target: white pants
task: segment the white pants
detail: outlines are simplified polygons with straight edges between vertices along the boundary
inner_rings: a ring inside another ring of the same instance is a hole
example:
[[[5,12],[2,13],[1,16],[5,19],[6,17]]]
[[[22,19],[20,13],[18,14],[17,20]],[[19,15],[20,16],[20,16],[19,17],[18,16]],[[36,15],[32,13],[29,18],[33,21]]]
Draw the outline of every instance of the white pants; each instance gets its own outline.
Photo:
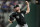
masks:
[[[24,27],[28,27],[27,23],[26,25],[25,23],[24,26],[21,26]],[[20,25],[18,24],[17,23],[16,27],[21,27]]]

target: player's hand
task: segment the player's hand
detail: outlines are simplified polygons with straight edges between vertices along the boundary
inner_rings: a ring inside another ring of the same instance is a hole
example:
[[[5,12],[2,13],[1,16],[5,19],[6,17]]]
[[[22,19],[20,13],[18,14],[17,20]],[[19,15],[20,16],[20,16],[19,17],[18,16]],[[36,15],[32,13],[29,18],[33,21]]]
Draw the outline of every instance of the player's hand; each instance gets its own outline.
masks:
[[[12,21],[8,21],[11,23],[12,23]]]
[[[8,20],[11,24],[13,22],[8,19]]]
[[[29,3],[30,2],[26,1],[26,4],[29,5]]]

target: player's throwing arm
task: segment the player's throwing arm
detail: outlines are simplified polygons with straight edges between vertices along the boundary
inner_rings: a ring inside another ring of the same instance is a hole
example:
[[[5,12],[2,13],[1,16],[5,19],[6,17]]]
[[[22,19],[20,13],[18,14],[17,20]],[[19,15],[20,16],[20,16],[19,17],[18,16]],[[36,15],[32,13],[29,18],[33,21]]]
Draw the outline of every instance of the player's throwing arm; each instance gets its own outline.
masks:
[[[27,7],[26,14],[30,12],[29,2],[27,1],[26,0]]]

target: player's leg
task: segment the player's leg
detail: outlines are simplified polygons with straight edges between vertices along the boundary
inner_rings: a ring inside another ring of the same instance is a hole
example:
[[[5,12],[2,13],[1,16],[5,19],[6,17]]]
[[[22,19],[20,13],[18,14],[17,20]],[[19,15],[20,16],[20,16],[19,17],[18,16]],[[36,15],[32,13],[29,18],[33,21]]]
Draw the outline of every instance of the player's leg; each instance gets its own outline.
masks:
[[[20,27],[21,26],[17,24],[16,27]]]
[[[25,23],[23,27],[28,27],[27,23],[26,25]]]

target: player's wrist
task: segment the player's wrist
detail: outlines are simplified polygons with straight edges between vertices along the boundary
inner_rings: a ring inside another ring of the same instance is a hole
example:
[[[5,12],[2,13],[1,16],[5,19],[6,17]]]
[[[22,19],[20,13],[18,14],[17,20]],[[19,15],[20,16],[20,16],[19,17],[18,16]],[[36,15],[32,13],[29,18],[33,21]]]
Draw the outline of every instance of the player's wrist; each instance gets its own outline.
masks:
[[[29,7],[29,5],[26,6]]]

